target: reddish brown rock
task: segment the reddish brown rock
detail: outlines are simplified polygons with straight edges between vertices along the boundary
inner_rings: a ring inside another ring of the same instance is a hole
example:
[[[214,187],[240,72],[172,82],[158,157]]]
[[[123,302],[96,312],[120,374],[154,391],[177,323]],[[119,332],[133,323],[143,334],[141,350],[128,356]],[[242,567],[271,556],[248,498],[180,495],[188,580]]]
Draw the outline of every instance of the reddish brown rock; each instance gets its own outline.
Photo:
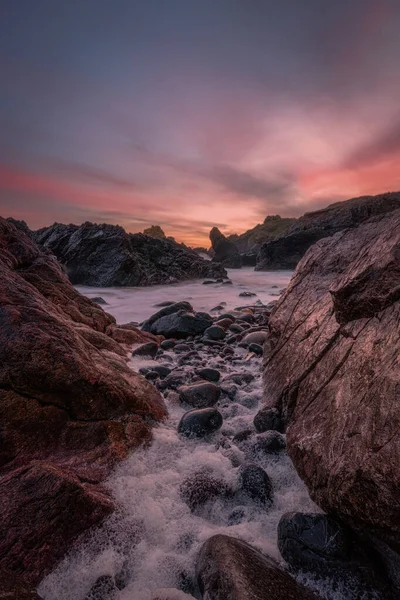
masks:
[[[28,466],[17,470],[2,478],[2,493],[0,499],[0,508],[2,517],[0,521],[0,552],[2,567],[23,576],[27,583],[36,584],[55,562],[64,556],[70,545],[82,532],[82,519],[87,527],[97,524],[113,511],[113,504],[108,495],[97,486],[82,484],[76,476],[50,463],[33,462]]]
[[[40,600],[40,598],[33,586],[29,585],[24,579],[9,571],[2,569],[0,572],[0,600]]]
[[[29,572],[31,580],[37,583],[44,573],[54,566],[78,535],[103,518],[112,508],[112,504],[95,485],[106,477],[116,462],[126,457],[128,452],[151,439],[149,422],[162,420],[166,415],[166,408],[158,391],[148,381],[127,367],[127,350],[107,333],[118,330],[114,319],[97,305],[74,289],[54,258],[40,251],[25,233],[0,218],[0,437],[2,444],[0,459],[0,475],[5,474],[2,483],[1,506],[3,526],[8,529],[0,549],[0,569],[5,568],[18,573]],[[76,502],[76,518],[69,533],[64,531],[66,515],[73,520],[69,510],[73,511]],[[130,329],[128,333],[145,341],[153,337]]]
[[[388,553],[400,551],[400,420],[399,401],[400,379],[400,210],[375,218],[355,229],[343,231],[314,245],[300,262],[290,285],[271,316],[270,324],[272,349],[266,354],[264,375],[266,403],[281,410],[288,425],[287,435],[288,451],[299,473],[306,483],[314,500],[324,509],[388,547]]]

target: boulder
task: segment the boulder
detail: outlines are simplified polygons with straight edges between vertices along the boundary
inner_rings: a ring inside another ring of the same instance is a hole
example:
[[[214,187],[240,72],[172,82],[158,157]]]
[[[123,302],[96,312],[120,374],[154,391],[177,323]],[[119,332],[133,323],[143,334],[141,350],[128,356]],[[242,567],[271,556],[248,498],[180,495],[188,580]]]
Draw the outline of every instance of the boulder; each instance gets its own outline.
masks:
[[[267,473],[259,466],[255,464],[249,464],[240,468],[239,474],[238,489],[240,491],[253,500],[267,507],[271,506],[273,501],[273,490],[272,483]]]
[[[141,345],[136,348],[132,351],[132,357],[144,357],[155,358],[156,355],[158,350],[158,344],[155,342],[148,342],[146,343]]]
[[[271,558],[263,554],[243,541],[224,535],[218,534],[210,538],[203,544],[197,560],[196,569],[197,580],[202,596],[208,600],[268,600],[318,600],[317,596],[294,579],[286,572]]]
[[[15,520],[15,527],[10,527],[0,551],[0,566],[20,574],[26,568],[31,581],[37,581],[54,566],[78,535],[103,518],[113,507],[97,484],[106,478],[114,465],[132,450],[151,439],[150,421],[161,421],[167,413],[162,397],[154,387],[127,366],[125,349],[108,334],[109,328],[115,326],[115,320],[94,302],[80,294],[71,284],[53,257],[40,251],[29,237],[4,219],[0,219],[0,413],[2,450],[0,460],[0,473],[3,477],[1,501],[3,515]],[[58,539],[57,526],[63,532],[63,520],[68,516],[72,523],[62,539]],[[83,511],[74,518],[74,497]],[[23,482],[32,482],[33,490],[23,489]]]
[[[249,345],[253,343],[263,346],[268,339],[269,337],[269,333],[265,331],[254,331],[250,333],[249,333],[243,337],[242,342]]]
[[[218,382],[220,378],[220,372],[216,369],[205,367],[195,372],[201,377],[201,378],[214,383]]]
[[[41,579],[68,550],[72,542],[87,528],[99,523],[113,511],[113,502],[105,491],[89,484],[82,484],[75,475],[53,464],[40,461],[33,461],[29,465],[16,470],[2,478],[2,492],[0,502],[2,518],[0,524],[0,567],[23,576],[28,583],[36,586]]]
[[[398,408],[398,392],[400,385],[400,339],[397,334],[400,316],[399,287],[400,261],[400,209],[371,220],[355,229],[347,229],[321,241],[310,249],[300,263],[289,286],[272,313],[269,324],[272,346],[264,360],[265,401],[268,406],[277,408],[288,425],[287,434],[288,452],[298,472],[307,485],[314,501],[326,511],[361,532],[374,543],[391,563],[400,563],[400,506],[398,501],[400,485],[400,414]]]
[[[72,283],[76,285],[107,286],[143,286],[173,283],[184,280],[208,277],[226,277],[226,272],[223,267],[203,258],[186,246],[169,239],[141,234],[129,234],[120,226],[104,224],[99,225],[87,222],[82,225],[64,225],[58,223],[31,233],[36,243],[53,253],[65,268]]]
[[[162,335],[167,338],[174,338],[183,339],[192,336],[202,334],[212,324],[212,319],[207,314],[207,318],[204,313],[195,313],[184,310],[179,310],[176,312],[162,316],[153,322],[151,326],[151,332],[154,334]]]
[[[226,333],[224,328],[219,326],[220,325],[213,325],[209,327],[204,331],[204,335],[210,339],[215,340],[222,340],[226,337]]]
[[[254,426],[256,430],[260,433],[271,430],[275,430],[284,433],[284,425],[278,410],[275,408],[266,406],[259,410],[254,419]]]
[[[382,215],[400,209],[400,192],[395,192],[372,196],[366,196],[352,199],[342,202],[338,202],[318,211],[307,213],[295,222],[291,228],[283,235],[267,242],[261,246],[257,259],[256,270],[295,269],[298,263],[310,247],[322,238],[331,236],[338,232],[350,228],[354,228],[376,215]]]
[[[218,402],[221,392],[220,388],[212,382],[206,382],[202,383],[197,383],[179,388],[180,398],[181,402],[197,408],[205,408],[213,406]]]
[[[241,257],[235,244],[224,236],[216,226],[210,232],[210,240],[215,254],[211,261],[220,263],[228,268],[240,268],[242,265]]]
[[[180,494],[182,499],[189,507],[192,512],[201,507],[211,500],[215,500],[217,498],[224,498],[231,494],[231,491],[228,485],[221,479],[205,471],[197,471],[196,473],[192,474],[185,479],[180,486]]]
[[[182,416],[178,426],[178,433],[187,437],[204,437],[213,433],[221,428],[223,421],[221,413],[216,408],[204,408],[202,409],[194,409],[187,412]]]

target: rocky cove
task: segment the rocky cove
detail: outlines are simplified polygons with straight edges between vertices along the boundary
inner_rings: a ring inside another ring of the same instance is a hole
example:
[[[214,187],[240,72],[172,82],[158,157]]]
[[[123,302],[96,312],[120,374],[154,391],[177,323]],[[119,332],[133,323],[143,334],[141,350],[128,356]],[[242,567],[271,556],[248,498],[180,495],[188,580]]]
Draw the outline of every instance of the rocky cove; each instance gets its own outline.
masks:
[[[1,221],[2,319],[2,466],[3,543],[0,547],[0,566],[18,580],[19,598],[38,597],[53,599],[177,600],[192,597],[210,600],[267,598],[349,600],[398,598],[399,508],[399,428],[398,405],[400,211],[395,211],[319,241],[306,253],[289,283],[291,273],[240,271],[229,286],[217,280],[145,289],[73,288],[53,257],[36,246],[30,237],[7,222]]]

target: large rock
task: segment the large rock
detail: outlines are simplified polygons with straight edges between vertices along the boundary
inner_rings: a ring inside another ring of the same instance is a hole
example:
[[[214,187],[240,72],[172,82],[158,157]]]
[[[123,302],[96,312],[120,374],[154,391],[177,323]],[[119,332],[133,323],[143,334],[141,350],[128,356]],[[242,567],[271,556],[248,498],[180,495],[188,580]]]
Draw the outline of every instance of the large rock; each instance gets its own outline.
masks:
[[[299,264],[291,283],[271,315],[270,326],[272,349],[266,354],[264,371],[266,404],[277,408],[286,420],[288,450],[298,472],[309,488],[312,498],[326,511],[336,516],[374,541],[393,563],[399,560],[400,544],[400,423],[399,400],[400,378],[400,339],[399,335],[400,309],[400,210],[373,219],[357,228],[341,232],[314,245]]]
[[[16,470],[2,478],[0,534],[0,551],[1,567],[24,576],[27,582],[36,584],[52,565],[64,556],[70,545],[82,532],[82,521],[88,527],[99,523],[113,511],[113,504],[109,496],[97,486],[82,484],[76,476],[50,463],[32,462],[27,466]]]
[[[235,244],[224,236],[216,226],[210,232],[210,239],[214,253],[212,260],[214,262],[222,263],[225,267],[232,268],[240,268],[242,265],[242,261],[238,250]]]
[[[143,329],[157,335],[162,335],[168,338],[177,338],[182,339],[191,336],[202,334],[209,328],[212,323],[212,319],[208,314],[202,313],[194,312],[190,304],[185,302],[178,302],[159,311],[143,324]]]
[[[242,260],[244,265],[254,266],[257,254],[259,250],[264,243],[284,234],[291,228],[296,221],[296,218],[283,218],[278,215],[270,215],[265,218],[263,223],[257,225],[253,228],[240,235],[235,234],[228,236],[228,240],[234,243],[236,247],[242,256]]]
[[[319,240],[346,229],[356,227],[373,216],[383,214],[400,209],[400,193],[396,192],[373,196],[366,196],[336,203],[318,211],[307,213],[295,222],[287,233],[267,242],[261,246],[257,259],[256,270],[295,269],[300,260],[311,246]]]
[[[142,286],[171,283],[188,279],[210,277],[226,277],[226,272],[222,266],[214,264],[202,258],[188,247],[165,238],[159,238],[141,234],[129,234],[122,227],[104,224],[98,225],[87,222],[80,226],[74,225],[55,224],[32,233],[33,238],[38,244],[51,251],[65,268],[72,283],[76,284],[98,286]]]
[[[317,600],[317,596],[296,581],[286,572],[281,569],[275,561],[244,542],[228,536],[219,534],[208,539],[203,545],[196,563],[196,573],[199,587],[203,597],[211,600]]]
[[[17,515],[7,534],[7,545],[0,548],[0,569],[5,566],[19,573],[23,563],[32,571],[32,578],[36,581],[57,562],[71,540],[93,524],[92,513],[97,522],[103,514],[103,495],[88,484],[97,484],[106,477],[117,461],[125,458],[130,450],[151,439],[151,431],[147,420],[159,421],[166,416],[166,409],[158,391],[142,377],[131,370],[126,363],[126,349],[106,333],[117,330],[114,319],[93,302],[75,290],[53,257],[43,253],[25,233],[4,219],[0,219],[0,429],[2,448],[0,459],[0,474],[11,478],[2,480],[1,506],[3,515]],[[52,498],[51,493],[66,479],[73,479],[74,497],[91,500],[90,511],[82,511],[71,525],[71,536],[65,535],[65,543],[61,544],[56,535],[57,523],[68,514],[63,493]],[[19,483],[36,480],[29,475],[37,460],[52,464],[51,476],[37,474],[38,482],[24,491],[38,512],[35,546],[30,542],[19,544],[33,529],[32,517],[24,508],[25,497]],[[130,330],[142,341],[147,341],[152,335]],[[48,519],[48,514],[52,514],[53,530],[38,521]],[[48,493],[40,488],[44,480],[51,482]],[[40,547],[46,548],[41,557],[34,556]],[[7,518],[3,517],[4,526],[8,527]],[[19,551],[13,554],[14,545]]]

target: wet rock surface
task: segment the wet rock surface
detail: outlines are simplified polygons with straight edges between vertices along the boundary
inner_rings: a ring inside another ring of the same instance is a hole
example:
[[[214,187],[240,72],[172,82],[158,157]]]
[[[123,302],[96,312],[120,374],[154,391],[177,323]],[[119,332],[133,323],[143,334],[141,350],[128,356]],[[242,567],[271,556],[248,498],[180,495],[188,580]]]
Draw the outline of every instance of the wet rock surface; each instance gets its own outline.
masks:
[[[129,368],[126,361],[128,348],[120,345],[112,336],[118,328],[113,317],[74,289],[54,258],[42,252],[22,230],[0,218],[0,414],[2,450],[0,464],[2,479],[1,509],[3,530],[0,546],[0,567],[27,576],[28,583],[35,584],[53,567],[83,531],[104,519],[112,511],[113,504],[107,494],[97,486],[109,473],[114,465],[134,449],[151,439],[151,428],[142,417],[158,421],[166,417],[166,408],[160,393],[148,382]],[[140,342],[158,339],[135,328],[126,331]]]
[[[312,247],[299,265],[292,281],[270,318],[271,350],[266,356],[264,373],[266,402],[280,411],[289,427],[287,436],[288,450],[299,473],[306,483],[314,500],[328,512],[334,514],[355,530],[362,532],[380,552],[391,573],[396,572],[395,564],[400,565],[400,510],[398,499],[400,484],[400,419],[398,410],[399,368],[400,345],[397,334],[400,311],[398,286],[400,269],[400,210],[377,217],[355,229],[340,232]]]
[[[80,226],[72,225],[56,224],[30,233],[37,244],[51,251],[65,268],[72,283],[93,286],[143,286],[173,283],[184,280],[208,277],[226,278],[226,271],[222,266],[203,259],[195,252],[186,246],[164,238],[162,239],[142,234],[129,234],[120,226],[103,224],[99,225],[87,222]]]
[[[199,587],[204,598],[211,600],[226,600],[230,598],[244,600],[264,600],[268,598],[276,600],[318,600],[317,596],[293,579],[290,574],[282,570],[274,560],[262,554],[245,542],[223,535],[216,535],[207,540],[201,550],[196,566],[196,570]]]

